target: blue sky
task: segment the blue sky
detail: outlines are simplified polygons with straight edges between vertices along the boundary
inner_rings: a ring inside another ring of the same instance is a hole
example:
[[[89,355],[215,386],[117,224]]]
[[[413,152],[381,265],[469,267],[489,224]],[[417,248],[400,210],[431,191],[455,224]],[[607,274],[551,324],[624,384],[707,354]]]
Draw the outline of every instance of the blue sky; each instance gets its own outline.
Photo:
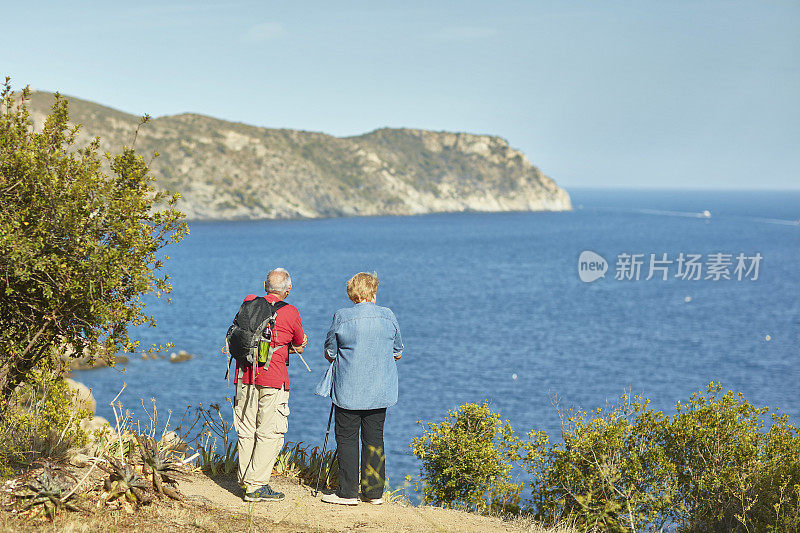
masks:
[[[503,136],[557,182],[566,187],[718,188],[800,189],[800,2],[781,0],[735,1],[633,0],[493,2],[176,2],[143,0],[136,2],[5,2],[0,15],[0,75],[12,75],[14,86],[29,84],[35,89],[56,90],[137,114],[159,115],[193,112],[256,125],[322,131],[336,135],[354,135],[385,126],[485,133]]]

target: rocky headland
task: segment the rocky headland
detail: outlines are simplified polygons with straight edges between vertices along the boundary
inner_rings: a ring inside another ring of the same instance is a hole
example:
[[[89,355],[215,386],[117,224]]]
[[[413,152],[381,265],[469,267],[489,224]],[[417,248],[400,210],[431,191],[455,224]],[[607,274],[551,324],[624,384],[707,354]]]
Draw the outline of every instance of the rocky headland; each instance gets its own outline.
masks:
[[[159,152],[150,164],[160,187],[183,195],[179,207],[193,220],[213,220],[330,217],[364,215],[404,215],[443,212],[478,211],[560,211],[572,209],[568,193],[534,166],[524,153],[511,147],[504,138],[488,135],[385,128],[352,137],[336,137],[319,132],[262,128],[193,114],[158,117],[139,129],[134,146],[149,161],[153,153]],[[132,145],[140,117],[69,96],[71,122],[83,125],[77,141],[84,144],[94,137],[100,137],[102,151],[119,152],[124,145]],[[33,121],[39,128],[53,103],[52,93],[34,92],[30,104]]]

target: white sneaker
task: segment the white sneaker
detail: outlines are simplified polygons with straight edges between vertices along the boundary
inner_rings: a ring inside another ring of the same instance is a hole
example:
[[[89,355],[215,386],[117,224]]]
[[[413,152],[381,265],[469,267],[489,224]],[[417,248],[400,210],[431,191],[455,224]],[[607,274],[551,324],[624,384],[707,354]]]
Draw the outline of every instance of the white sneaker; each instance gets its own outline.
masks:
[[[379,505],[384,503],[384,501],[382,497],[373,499],[362,497],[362,501],[375,505]]]
[[[333,493],[331,494],[324,495],[321,499],[322,502],[334,504],[347,505],[354,506],[358,504],[358,498],[340,498],[337,494]]]

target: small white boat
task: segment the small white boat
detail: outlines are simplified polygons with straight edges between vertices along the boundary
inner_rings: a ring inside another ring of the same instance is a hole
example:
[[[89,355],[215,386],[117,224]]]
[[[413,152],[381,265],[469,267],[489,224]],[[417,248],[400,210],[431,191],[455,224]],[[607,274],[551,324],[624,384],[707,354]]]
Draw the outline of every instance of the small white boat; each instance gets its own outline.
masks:
[[[704,218],[711,218],[711,213],[709,210],[705,210],[701,213]]]

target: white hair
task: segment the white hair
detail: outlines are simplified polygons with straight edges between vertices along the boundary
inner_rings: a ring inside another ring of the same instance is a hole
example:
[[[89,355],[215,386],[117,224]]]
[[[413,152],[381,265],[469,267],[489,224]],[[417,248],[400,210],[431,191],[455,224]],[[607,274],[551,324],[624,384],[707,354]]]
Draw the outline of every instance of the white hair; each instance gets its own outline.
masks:
[[[291,278],[287,270],[279,267],[268,272],[267,277],[268,292],[280,294],[289,290],[292,286]]]

